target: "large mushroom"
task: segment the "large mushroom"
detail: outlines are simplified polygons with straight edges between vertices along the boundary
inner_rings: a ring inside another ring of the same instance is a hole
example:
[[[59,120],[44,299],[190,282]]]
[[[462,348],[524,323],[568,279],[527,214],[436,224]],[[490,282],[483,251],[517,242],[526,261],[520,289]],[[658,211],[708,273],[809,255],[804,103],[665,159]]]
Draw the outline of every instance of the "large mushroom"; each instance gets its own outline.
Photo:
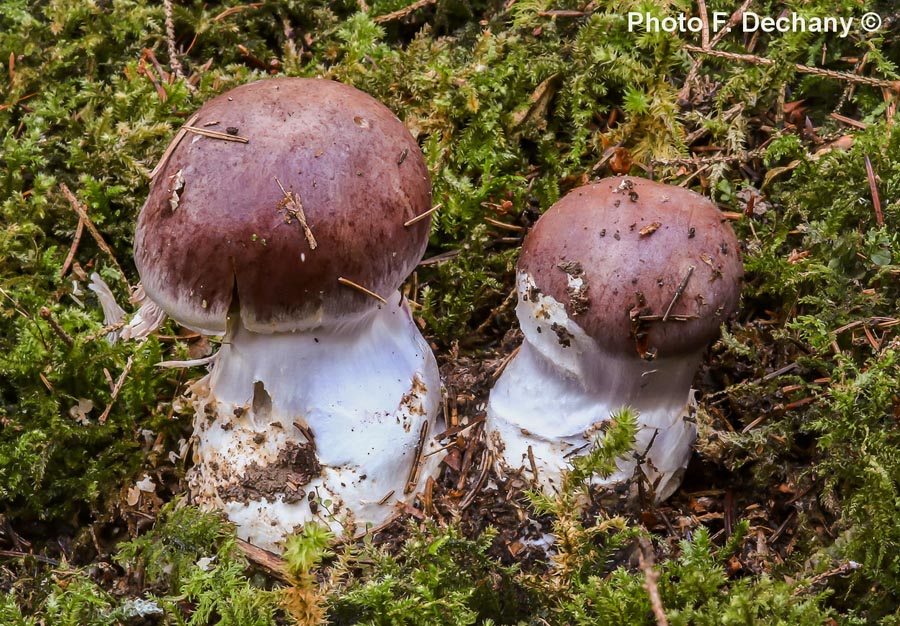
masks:
[[[737,239],[713,202],[686,189],[630,177],[612,178],[574,190],[547,210],[525,239],[517,270],[518,316],[525,340],[491,392],[487,420],[489,441],[502,464],[514,469],[523,466],[546,490],[557,486],[568,458],[591,447],[614,411],[626,406],[638,412],[639,431],[633,456],[619,461],[619,471],[605,482],[624,483],[639,469],[658,501],[667,497],[679,486],[696,435],[691,384],[706,347],[738,305],[742,274]]]
[[[135,237],[135,260],[147,298],[181,324],[206,335],[225,335],[210,374],[194,386],[194,467],[187,476],[193,500],[223,510],[237,525],[240,536],[268,549],[278,549],[286,534],[316,518],[351,536],[391,518],[399,503],[409,503],[438,459],[429,452],[441,391],[436,361],[414,322],[399,287],[421,259],[427,244],[430,219],[409,222],[430,210],[431,186],[423,155],[405,125],[378,101],[354,88],[327,80],[289,78],[265,80],[241,86],[205,103],[169,148],[139,217]]]

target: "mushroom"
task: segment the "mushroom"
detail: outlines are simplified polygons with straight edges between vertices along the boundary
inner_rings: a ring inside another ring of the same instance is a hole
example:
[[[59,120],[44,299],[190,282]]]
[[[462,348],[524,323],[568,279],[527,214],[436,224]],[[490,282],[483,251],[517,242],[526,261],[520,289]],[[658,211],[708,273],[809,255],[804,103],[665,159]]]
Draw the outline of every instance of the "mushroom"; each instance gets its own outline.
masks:
[[[391,519],[399,504],[409,504],[438,460],[429,455],[441,391],[437,364],[398,288],[423,257],[431,219],[407,223],[431,209],[431,186],[423,155],[407,128],[381,103],[352,87],[326,80],[278,77],[240,86],[205,103],[166,153],[138,219],[135,238],[135,260],[146,296],[179,323],[206,335],[225,335],[210,374],[194,385],[194,465],[187,478],[194,502],[226,511],[242,538],[267,549],[278,550],[285,535],[315,518],[350,536]]]
[[[603,484],[625,483],[639,469],[658,501],[667,498],[679,486],[696,436],[692,382],[706,348],[724,321],[738,309],[742,271],[736,237],[713,202],[689,190],[636,178],[609,178],[574,190],[550,208],[526,236],[517,269],[518,316],[525,340],[491,391],[487,417],[488,440],[501,464],[513,469],[523,466],[547,490],[558,484],[569,457],[589,449],[613,412],[627,405],[638,413],[638,435],[632,456],[619,460],[618,471]]]

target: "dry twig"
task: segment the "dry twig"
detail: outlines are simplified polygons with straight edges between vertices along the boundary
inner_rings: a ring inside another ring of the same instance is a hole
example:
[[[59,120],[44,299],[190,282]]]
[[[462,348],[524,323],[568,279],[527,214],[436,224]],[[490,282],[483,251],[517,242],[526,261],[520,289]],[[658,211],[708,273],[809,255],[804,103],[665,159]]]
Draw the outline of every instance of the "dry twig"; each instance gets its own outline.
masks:
[[[106,421],[117,398],[124,384],[125,380],[133,365],[133,358],[129,356],[124,368],[113,388],[110,401],[103,413],[98,420],[100,424],[104,424]]]
[[[664,609],[658,587],[659,572],[654,569],[655,562],[655,558],[652,546],[647,538],[643,537],[638,541],[640,542],[639,563],[645,578],[644,587],[650,598],[652,610],[658,626],[668,626],[669,623]]]
[[[52,329],[63,342],[71,349],[74,345],[74,339],[67,333],[53,316],[51,310],[47,307],[42,307],[39,312],[41,318],[48,322],[48,323]]]
[[[234,14],[250,9],[257,9],[265,4],[262,2],[257,2],[244,5],[234,6],[226,9],[210,20],[215,23],[220,21]]]
[[[853,83],[863,84],[878,88],[885,88],[893,90],[900,90],[900,81],[893,81],[861,76],[852,73],[829,70],[795,63],[794,69],[800,73],[820,76]],[[774,65],[776,61],[768,58],[750,54],[742,54],[706,49],[691,45],[685,45],[684,48],[689,51],[734,61],[739,61],[759,65]]]
[[[871,161],[868,155],[865,155],[865,164],[869,186],[873,201],[877,226],[882,228],[884,224],[883,214],[874,171]]]
[[[338,282],[343,285],[348,286],[357,290],[369,296],[378,300],[383,304],[387,305],[387,301],[384,298],[370,290],[350,280],[343,277],[338,277]]]
[[[188,131],[187,130],[198,118],[200,114],[193,114],[179,130],[172,141],[167,147],[159,161],[152,171],[150,172],[149,177],[152,181],[165,165],[172,154]]]
[[[86,207],[78,200],[65,183],[61,183],[60,188],[72,207],[89,231],[102,251],[106,253],[120,274],[123,280],[128,284],[125,272],[121,267],[111,249],[107,244],[88,215]]]
[[[186,125],[182,128],[186,131],[200,135],[221,140],[242,143],[248,143],[249,139],[245,137],[210,130],[203,128]]]
[[[404,227],[408,227],[422,220],[431,215],[442,207],[442,203],[438,203],[437,205],[426,211],[412,218],[404,223]]]
[[[184,82],[186,86],[191,93],[196,93],[196,87],[187,80],[177,54],[172,4],[171,0],[163,0],[165,22],[166,36],[171,67],[176,77]]]
[[[84,230],[85,220],[79,216],[79,221],[68,253],[61,270],[60,275],[60,279],[65,277],[73,261]]]
[[[236,545],[250,561],[268,573],[268,574],[285,582],[290,582],[285,572],[285,560],[273,553],[256,546],[242,539],[237,539]]]
[[[304,232],[308,244],[311,250],[317,249],[317,242],[307,222],[302,203],[298,194],[288,192],[284,187],[277,177],[274,178],[284,196],[280,202],[278,208],[285,210],[287,214],[285,219],[289,223],[291,218],[296,218]]]
[[[437,0],[418,0],[409,6],[408,6],[390,13],[373,18],[373,22],[380,24],[404,18],[415,11],[419,9],[435,3]]]

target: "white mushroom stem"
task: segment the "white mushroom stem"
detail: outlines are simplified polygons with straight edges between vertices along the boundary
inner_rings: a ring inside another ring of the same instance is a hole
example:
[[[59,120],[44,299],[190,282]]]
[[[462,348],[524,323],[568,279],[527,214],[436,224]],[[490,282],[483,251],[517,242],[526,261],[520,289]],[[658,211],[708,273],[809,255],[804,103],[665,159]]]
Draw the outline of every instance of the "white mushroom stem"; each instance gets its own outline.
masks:
[[[335,328],[268,334],[250,332],[237,323],[226,337],[211,374],[195,386],[195,464],[188,481],[196,502],[224,510],[238,526],[240,536],[256,545],[277,551],[284,536],[313,518],[331,525],[337,532],[353,535],[367,530],[354,520],[366,520],[375,527],[395,515],[398,503],[410,503],[440,459],[426,454],[437,448],[433,439],[441,392],[437,363],[415,324],[401,294],[396,293],[363,320]]]
[[[641,360],[636,354],[623,356],[605,352],[568,316],[562,303],[534,289],[534,280],[521,271],[518,276],[519,301],[517,311],[525,339],[519,352],[506,368],[491,393],[488,409],[488,439],[503,464],[512,469],[523,466],[530,475],[532,470],[529,447],[538,472],[537,480],[544,489],[551,490],[560,484],[561,473],[568,465],[570,457],[587,451],[612,413],[626,405],[636,411],[639,429],[635,449],[631,456],[618,461],[619,472],[598,484],[621,483],[631,478],[638,467],[650,483],[658,500],[668,497],[677,487],[690,456],[691,447],[696,437],[696,427],[691,416],[694,404],[691,383],[702,356],[701,351],[678,358],[658,358],[652,361]]]

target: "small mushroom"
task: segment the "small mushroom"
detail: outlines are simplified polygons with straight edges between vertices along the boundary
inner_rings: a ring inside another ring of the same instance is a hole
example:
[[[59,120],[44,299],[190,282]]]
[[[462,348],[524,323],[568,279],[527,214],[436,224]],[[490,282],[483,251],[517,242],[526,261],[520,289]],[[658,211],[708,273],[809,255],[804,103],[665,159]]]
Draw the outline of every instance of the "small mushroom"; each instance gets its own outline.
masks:
[[[626,405],[638,412],[639,431],[633,456],[619,461],[619,470],[607,483],[627,482],[639,468],[659,501],[668,497],[680,484],[696,435],[692,382],[704,352],[724,321],[737,310],[743,271],[736,237],[713,202],[689,190],[636,178],[621,177],[578,188],[553,205],[538,221],[525,240],[517,268],[518,316],[525,340],[490,394],[487,422],[489,440],[502,463],[513,469],[523,465],[530,472],[532,455],[542,487],[558,485],[569,456],[588,450],[613,412]]]
[[[210,374],[193,386],[195,421],[194,465],[187,478],[194,501],[224,510],[237,525],[240,536],[268,549],[278,549],[285,535],[308,520],[319,519],[349,536],[390,519],[399,503],[410,503],[438,461],[431,451],[441,383],[433,354],[416,326],[399,287],[421,258],[427,245],[430,218],[405,227],[404,223],[431,208],[430,178],[422,153],[404,124],[375,99],[351,87],[327,80],[282,78],[246,84],[207,102],[196,115],[195,129],[214,122],[238,129],[245,143],[192,132],[180,138],[161,167],[137,222],[134,257],[147,297],[182,325],[205,334],[225,336]],[[177,185],[178,208],[170,201]]]

